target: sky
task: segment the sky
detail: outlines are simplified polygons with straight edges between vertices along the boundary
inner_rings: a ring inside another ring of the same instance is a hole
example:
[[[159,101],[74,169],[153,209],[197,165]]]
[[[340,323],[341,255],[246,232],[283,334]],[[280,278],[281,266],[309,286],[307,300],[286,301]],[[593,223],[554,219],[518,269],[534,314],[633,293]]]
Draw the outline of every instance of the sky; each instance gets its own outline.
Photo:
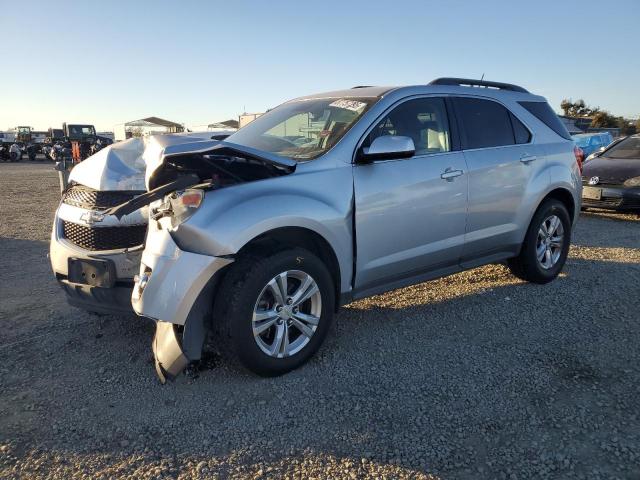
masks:
[[[381,2],[353,0],[291,1],[88,1],[26,1],[0,0],[3,67],[0,77],[0,130],[26,124],[40,130],[68,123],[92,123],[100,130],[113,130],[114,125],[149,116],[158,116],[192,127],[238,117],[243,111],[259,113],[297,96],[360,85],[394,85],[423,84],[442,76],[480,78],[517,84],[546,97],[557,112],[562,98],[584,99],[589,104],[632,119],[640,116],[640,65],[639,50],[640,0],[617,0],[614,5],[601,1],[544,0],[528,1],[397,0]]]

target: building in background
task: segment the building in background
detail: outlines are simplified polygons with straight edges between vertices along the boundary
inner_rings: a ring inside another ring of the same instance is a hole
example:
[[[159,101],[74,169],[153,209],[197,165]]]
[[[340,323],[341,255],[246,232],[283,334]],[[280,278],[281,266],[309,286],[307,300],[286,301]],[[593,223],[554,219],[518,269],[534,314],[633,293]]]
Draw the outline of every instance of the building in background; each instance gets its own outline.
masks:
[[[179,133],[185,130],[184,125],[157,117],[149,117],[132,121],[114,126],[115,141],[119,141],[134,137],[141,137],[155,134],[172,133]]]
[[[239,121],[231,119],[224,121],[207,125],[207,130],[228,130],[233,129],[237,130],[239,127]]]
[[[263,114],[264,113],[246,113],[246,112],[240,115],[239,114],[239,119],[238,123],[240,129],[257,118]]]

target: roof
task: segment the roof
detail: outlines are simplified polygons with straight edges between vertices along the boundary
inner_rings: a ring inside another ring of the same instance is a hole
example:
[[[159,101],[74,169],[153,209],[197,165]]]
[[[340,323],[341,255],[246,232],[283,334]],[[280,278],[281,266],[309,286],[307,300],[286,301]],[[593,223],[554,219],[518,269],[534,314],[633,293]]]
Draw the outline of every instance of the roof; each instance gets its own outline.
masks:
[[[425,83],[420,85],[411,85],[395,87],[391,86],[359,86],[349,89],[339,90],[303,96],[292,101],[308,100],[316,98],[343,98],[347,97],[358,98],[370,98],[381,97],[391,92],[398,92],[406,95],[435,93],[436,94],[453,94],[466,95],[470,94],[496,98],[503,98],[506,96],[518,100],[524,100],[543,101],[544,99],[521,88],[517,90],[510,89],[488,88],[488,86],[470,86],[454,84],[429,84]],[[488,84],[492,83],[496,85],[502,85],[494,82],[485,82]]]
[[[329,98],[333,97],[337,98],[352,97],[378,97],[383,95],[389,91],[398,88],[390,86],[376,87],[372,86],[362,87],[358,86],[358,87],[349,89],[326,92],[309,95],[298,98],[295,100],[306,100],[316,98]]]
[[[150,126],[161,126],[169,128],[173,127],[182,129],[183,125],[175,122],[170,121],[157,117],[148,117],[143,119],[127,122],[126,122],[125,126],[133,126],[137,127]]]

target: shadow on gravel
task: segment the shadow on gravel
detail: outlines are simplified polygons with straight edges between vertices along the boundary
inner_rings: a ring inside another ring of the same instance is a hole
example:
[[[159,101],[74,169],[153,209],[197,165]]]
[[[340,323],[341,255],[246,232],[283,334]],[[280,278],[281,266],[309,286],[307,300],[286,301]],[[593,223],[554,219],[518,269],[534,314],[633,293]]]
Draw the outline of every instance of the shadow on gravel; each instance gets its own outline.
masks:
[[[635,215],[631,215],[610,213],[602,213],[582,212],[574,231],[572,243],[574,247],[578,246],[613,249],[618,248],[625,248],[640,249],[640,218]]]
[[[581,212],[581,218],[588,218],[608,220],[618,222],[623,222],[640,223],[640,212],[636,213],[626,212],[618,212],[603,210],[590,209]]]
[[[13,465],[39,455],[51,469],[71,470],[75,461],[85,472],[113,472],[114,465],[175,476],[184,469],[224,476],[263,475],[277,477],[306,462],[337,468],[336,477],[377,471],[390,477],[428,472],[459,478],[494,477],[529,471],[532,476],[568,477],[596,466],[606,473],[632,468],[635,453],[640,451],[631,415],[640,416],[640,408],[631,385],[640,386],[636,352],[639,337],[637,284],[640,279],[638,265],[571,258],[563,276],[545,287],[516,282],[502,266],[490,266],[353,303],[341,312],[326,344],[306,366],[282,377],[263,380],[210,356],[211,367],[161,387],[154,375],[150,347],[154,326],[138,319],[92,316],[67,307],[59,309],[60,334],[0,351],[0,437],[13,457],[0,460]],[[601,446],[615,424],[618,437],[616,463]],[[610,279],[626,279],[612,287]]]

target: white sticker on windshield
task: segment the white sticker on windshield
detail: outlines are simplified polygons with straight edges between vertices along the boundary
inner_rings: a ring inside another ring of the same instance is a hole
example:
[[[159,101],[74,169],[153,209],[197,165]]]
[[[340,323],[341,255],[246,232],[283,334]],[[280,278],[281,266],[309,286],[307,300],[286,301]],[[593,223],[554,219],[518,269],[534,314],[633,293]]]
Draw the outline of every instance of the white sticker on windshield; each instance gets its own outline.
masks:
[[[339,99],[330,104],[329,106],[339,108],[345,109],[356,112],[361,110],[366,106],[366,102],[361,102],[354,100],[343,99]]]

